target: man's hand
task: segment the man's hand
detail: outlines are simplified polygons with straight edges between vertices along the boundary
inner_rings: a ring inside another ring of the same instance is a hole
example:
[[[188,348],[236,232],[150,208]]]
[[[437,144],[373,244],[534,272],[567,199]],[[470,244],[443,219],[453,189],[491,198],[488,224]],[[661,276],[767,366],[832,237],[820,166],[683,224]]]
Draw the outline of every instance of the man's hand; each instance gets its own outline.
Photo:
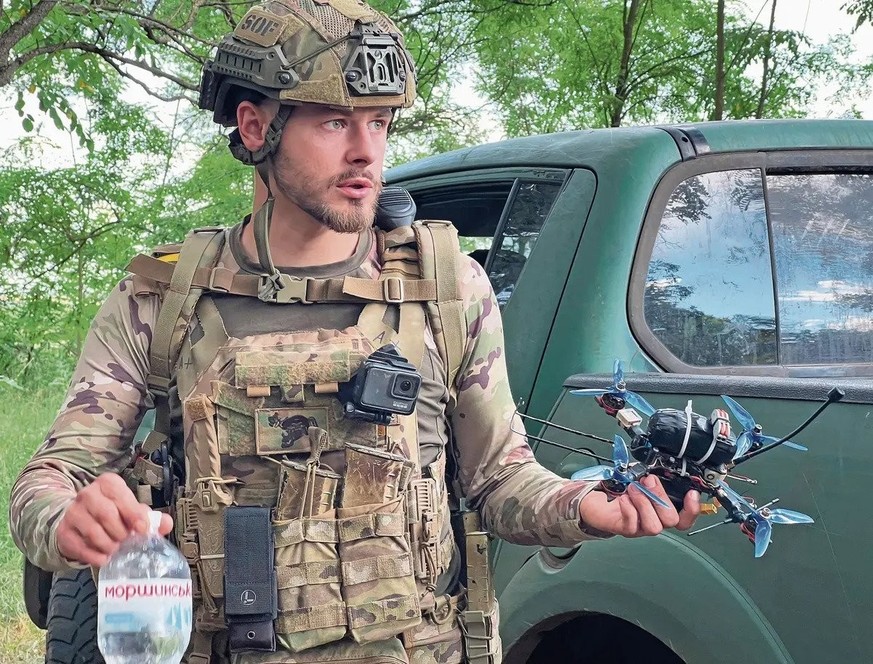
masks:
[[[607,501],[608,495],[601,491],[592,491],[580,502],[580,517],[587,526],[602,531],[626,537],[636,537],[659,534],[665,528],[690,529],[700,512],[700,497],[697,491],[689,491],[685,496],[683,509],[678,513],[670,501],[659,479],[651,474],[640,480],[643,485],[666,502],[669,508],[655,504],[640,491],[633,486],[629,486],[626,492],[611,501]]]
[[[104,565],[110,556],[131,533],[147,533],[149,525],[148,519],[149,507],[138,502],[132,492],[121,477],[112,473],[99,475],[94,482],[80,491],[64,513],[57,527],[57,545],[62,556],[68,560],[98,566]],[[172,518],[164,513],[159,531],[162,536],[172,531]]]

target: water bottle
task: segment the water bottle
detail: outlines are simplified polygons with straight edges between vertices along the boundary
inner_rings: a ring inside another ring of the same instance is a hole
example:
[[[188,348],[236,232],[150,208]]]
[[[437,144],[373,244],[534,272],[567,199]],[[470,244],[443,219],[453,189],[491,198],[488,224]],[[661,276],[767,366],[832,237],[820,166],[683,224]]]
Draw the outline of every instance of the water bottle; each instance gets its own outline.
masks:
[[[150,527],[148,533],[131,535],[100,570],[98,588],[98,646],[107,664],[179,664],[189,641],[192,623],[192,591],[190,570],[186,561],[179,551],[157,533],[162,514],[152,510],[149,516]]]

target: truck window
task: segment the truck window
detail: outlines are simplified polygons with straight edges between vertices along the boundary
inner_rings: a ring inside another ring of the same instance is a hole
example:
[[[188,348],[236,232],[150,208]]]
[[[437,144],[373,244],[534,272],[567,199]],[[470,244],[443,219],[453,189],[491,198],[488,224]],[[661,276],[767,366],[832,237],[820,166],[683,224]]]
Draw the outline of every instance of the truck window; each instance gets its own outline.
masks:
[[[517,283],[522,270],[535,244],[544,223],[561,187],[559,183],[531,182],[520,182],[516,190],[516,194],[495,245],[494,253],[488,266],[488,273],[501,309],[506,305]]]
[[[643,305],[647,328],[674,356],[686,364],[701,367],[738,366],[773,366],[794,367],[872,363],[873,355],[873,174],[860,172],[804,172],[797,169],[769,170],[754,168],[705,173],[682,181],[669,197],[656,236],[648,268]]]
[[[787,365],[862,363],[873,361],[873,233],[873,175],[861,173],[785,174],[767,173],[767,188],[777,280],[781,363]]]
[[[776,363],[776,322],[763,181],[760,169],[743,169],[702,174],[683,181],[671,195],[662,218],[649,264],[644,300],[644,316],[649,329],[675,356],[687,364],[699,366],[766,365]]]
[[[533,181],[513,178],[508,180],[495,181],[411,191],[417,206],[417,219],[450,219],[458,230],[461,249],[479,263],[487,271],[501,308],[508,302],[548,214],[561,188],[561,181]]]
[[[420,191],[410,190],[417,207],[416,219],[443,219],[450,220],[458,230],[461,250],[474,258],[484,267],[496,233],[514,186],[514,179],[504,181],[476,183],[471,185],[460,185],[454,184],[448,187],[431,188]]]

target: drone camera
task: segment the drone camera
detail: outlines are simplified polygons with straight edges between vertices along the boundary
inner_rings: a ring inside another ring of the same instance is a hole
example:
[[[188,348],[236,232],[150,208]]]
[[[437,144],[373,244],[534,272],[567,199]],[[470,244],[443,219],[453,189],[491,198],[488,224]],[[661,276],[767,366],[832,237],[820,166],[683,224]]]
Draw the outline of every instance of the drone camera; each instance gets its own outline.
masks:
[[[616,418],[621,426],[626,429],[631,429],[639,425],[642,421],[641,416],[634,410],[630,408],[623,408],[616,413]]]

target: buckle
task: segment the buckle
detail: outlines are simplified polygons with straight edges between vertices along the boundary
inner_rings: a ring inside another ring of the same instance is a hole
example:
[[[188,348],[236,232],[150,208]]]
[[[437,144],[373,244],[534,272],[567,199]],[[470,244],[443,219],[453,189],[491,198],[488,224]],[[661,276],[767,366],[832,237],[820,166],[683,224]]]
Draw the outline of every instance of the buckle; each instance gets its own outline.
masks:
[[[191,501],[204,512],[209,513],[216,513],[222,506],[230,505],[231,499],[224,487],[230,481],[217,478],[204,478],[197,481],[195,491]]]
[[[290,303],[313,304],[311,300],[307,299],[307,290],[309,283],[314,280],[308,277],[304,278],[297,278],[277,272],[272,275],[261,277],[258,295],[259,299],[265,302],[283,304]]]
[[[229,278],[232,281],[233,272],[227,268],[219,267],[214,267],[209,273],[207,288],[211,291],[223,293],[228,293],[229,289],[227,285],[216,283],[216,275],[224,275],[224,279],[218,279],[218,281],[227,282]]]
[[[147,385],[149,392],[160,397],[167,397],[169,393],[169,389],[172,383],[171,378],[155,375],[157,374],[150,373],[147,377]]]
[[[385,302],[393,304],[399,304],[404,302],[405,298],[404,281],[398,277],[386,277],[382,282],[383,297]]]

